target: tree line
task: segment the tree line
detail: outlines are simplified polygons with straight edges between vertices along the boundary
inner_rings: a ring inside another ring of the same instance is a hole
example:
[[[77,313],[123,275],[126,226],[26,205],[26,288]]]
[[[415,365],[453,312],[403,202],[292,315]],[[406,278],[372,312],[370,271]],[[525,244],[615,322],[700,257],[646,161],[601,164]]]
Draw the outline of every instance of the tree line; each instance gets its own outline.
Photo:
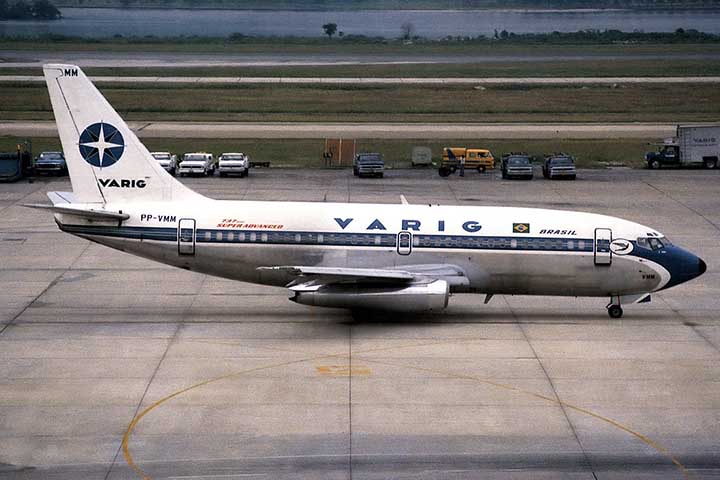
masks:
[[[52,20],[61,18],[61,13],[56,6],[52,4],[49,0],[34,0],[31,2],[24,0],[0,0],[0,20],[31,20],[35,19],[44,20]]]

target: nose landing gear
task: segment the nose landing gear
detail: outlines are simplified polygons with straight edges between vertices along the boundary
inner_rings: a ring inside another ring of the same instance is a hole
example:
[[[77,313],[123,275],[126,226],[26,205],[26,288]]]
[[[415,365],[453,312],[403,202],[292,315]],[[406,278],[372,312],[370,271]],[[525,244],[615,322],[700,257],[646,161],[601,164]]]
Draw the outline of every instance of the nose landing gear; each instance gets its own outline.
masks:
[[[612,304],[607,306],[607,310],[610,317],[614,319],[616,319],[621,318],[623,314],[623,310],[621,306],[619,305],[612,305]]]
[[[606,306],[609,316],[614,319],[620,319],[623,315],[623,310],[620,304],[620,296],[612,296],[609,304]]]

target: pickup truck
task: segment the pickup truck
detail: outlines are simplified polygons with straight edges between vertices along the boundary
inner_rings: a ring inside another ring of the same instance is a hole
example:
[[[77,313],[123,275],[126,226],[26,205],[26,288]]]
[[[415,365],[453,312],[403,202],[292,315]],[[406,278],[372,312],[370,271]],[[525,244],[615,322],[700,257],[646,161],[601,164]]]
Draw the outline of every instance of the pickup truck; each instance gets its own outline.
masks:
[[[188,153],[184,154],[177,170],[178,174],[182,177],[188,175],[198,174],[208,176],[214,174],[216,167],[216,162],[213,155],[210,153],[199,152],[197,153]]]
[[[174,176],[176,172],[178,163],[177,156],[172,154],[168,152],[151,152],[151,154],[165,170],[169,173]]]
[[[225,177],[229,174],[238,174],[242,177],[247,177],[249,173],[250,161],[249,156],[242,153],[223,153],[218,159],[218,169],[220,177]]]
[[[529,156],[525,153],[510,153],[502,156],[501,169],[502,179],[509,179],[518,178],[531,180],[533,177],[533,167]]]
[[[374,176],[382,178],[384,175],[384,161],[382,155],[378,153],[361,153],[356,155],[353,166],[353,171],[354,175],[359,177],[368,176]]]
[[[548,179],[555,179],[564,178],[574,180],[576,177],[576,172],[574,158],[569,155],[561,153],[546,156],[542,168],[544,177]]]
[[[68,173],[66,160],[62,152],[43,152],[35,159],[34,166],[35,172],[37,175],[48,174],[63,175]]]

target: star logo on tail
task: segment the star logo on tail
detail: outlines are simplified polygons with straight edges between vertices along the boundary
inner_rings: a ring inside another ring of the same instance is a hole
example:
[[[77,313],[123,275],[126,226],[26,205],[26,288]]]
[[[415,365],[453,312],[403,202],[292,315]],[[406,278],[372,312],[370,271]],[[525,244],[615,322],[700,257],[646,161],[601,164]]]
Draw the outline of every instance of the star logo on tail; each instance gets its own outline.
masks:
[[[111,166],[120,160],[125,148],[124,140],[121,133],[113,126],[107,123],[100,122],[91,125],[84,130],[79,139],[79,147],[81,155],[86,162],[96,167],[103,168]]]

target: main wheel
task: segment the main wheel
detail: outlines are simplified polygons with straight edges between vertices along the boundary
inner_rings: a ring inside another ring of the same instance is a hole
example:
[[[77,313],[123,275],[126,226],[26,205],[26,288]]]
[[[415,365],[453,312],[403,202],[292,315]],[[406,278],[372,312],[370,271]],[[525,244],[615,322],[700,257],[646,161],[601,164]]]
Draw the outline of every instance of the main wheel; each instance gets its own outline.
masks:
[[[710,158],[704,160],[704,167],[707,169],[715,169],[717,166],[717,159]]]
[[[446,168],[445,167],[441,167],[439,170],[439,175],[442,177],[447,177],[450,175],[450,171]]]
[[[608,310],[608,313],[611,318],[616,319],[621,318],[623,314],[623,310],[621,306],[619,305],[610,305],[607,310]]]

